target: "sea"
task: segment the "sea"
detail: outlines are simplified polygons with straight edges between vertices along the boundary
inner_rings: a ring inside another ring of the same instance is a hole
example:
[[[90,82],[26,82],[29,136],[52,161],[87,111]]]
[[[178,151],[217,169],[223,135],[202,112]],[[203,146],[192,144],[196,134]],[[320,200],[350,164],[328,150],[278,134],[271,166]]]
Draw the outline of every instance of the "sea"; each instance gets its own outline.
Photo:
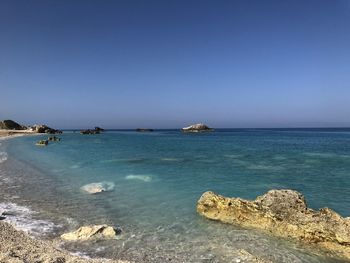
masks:
[[[345,217],[350,216],[350,129],[315,129],[217,129],[213,132],[192,134],[174,130],[156,130],[152,132],[138,132],[131,130],[111,130],[95,135],[82,135],[75,131],[66,131],[60,136],[61,142],[50,142],[46,148],[34,145],[38,140],[47,138],[47,135],[19,137],[0,141],[0,211],[7,211],[6,220],[37,238],[48,239],[58,239],[61,234],[89,224],[108,224],[122,229],[116,240],[96,240],[85,242],[61,243],[61,247],[88,257],[116,258],[141,262],[163,263],[168,262],[247,262],[237,255],[241,248],[256,256],[274,262],[346,262],[335,258],[313,246],[293,240],[278,238],[260,231],[208,220],[196,213],[196,202],[205,191],[213,191],[224,196],[254,199],[272,189],[295,189],[303,194],[309,207],[316,210],[323,207],[328,207]],[[107,190],[98,194],[90,194],[83,190],[90,184],[100,184]]]

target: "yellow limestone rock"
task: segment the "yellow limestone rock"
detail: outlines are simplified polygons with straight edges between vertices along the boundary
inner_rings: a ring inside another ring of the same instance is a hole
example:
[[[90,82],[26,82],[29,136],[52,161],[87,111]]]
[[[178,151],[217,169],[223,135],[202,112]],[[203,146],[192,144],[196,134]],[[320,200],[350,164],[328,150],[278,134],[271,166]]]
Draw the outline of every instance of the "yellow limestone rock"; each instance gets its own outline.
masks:
[[[202,195],[197,204],[197,212],[202,215],[210,219],[220,221],[226,223],[240,225],[244,227],[248,227],[265,230],[277,236],[298,239],[309,243],[316,244],[328,250],[334,255],[350,259],[350,222],[349,218],[344,218],[329,208],[323,208],[318,211],[315,211],[307,207],[304,197],[299,192],[291,190],[272,190],[252,201],[236,198],[229,198],[218,195],[212,192],[206,192]]]
[[[68,241],[83,241],[88,240],[93,238],[112,239],[116,238],[117,232],[113,227],[105,225],[91,225],[89,226],[84,226],[79,228],[78,230],[61,235],[61,238]]]

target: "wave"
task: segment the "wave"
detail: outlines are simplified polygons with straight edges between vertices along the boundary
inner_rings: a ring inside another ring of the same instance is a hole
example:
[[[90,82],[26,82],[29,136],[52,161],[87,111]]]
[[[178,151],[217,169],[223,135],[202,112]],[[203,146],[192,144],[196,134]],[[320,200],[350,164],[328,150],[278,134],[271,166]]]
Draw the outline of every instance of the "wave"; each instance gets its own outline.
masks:
[[[32,210],[27,207],[18,205],[14,203],[0,203],[0,212],[6,217],[4,221],[9,223],[16,227],[16,228],[31,234],[37,236],[53,232],[55,228],[60,227],[51,222],[46,220],[32,218],[37,212]]]
[[[229,158],[235,159],[240,158],[245,156],[241,154],[227,154],[225,155],[224,156],[224,157]]]
[[[171,162],[174,161],[179,161],[179,159],[177,158],[160,158],[160,160],[165,161]]]
[[[140,180],[145,182],[149,182],[152,181],[152,177],[147,175],[129,175],[124,178],[127,180]]]
[[[303,153],[303,154],[309,157],[322,158],[331,158],[338,157],[338,155],[334,153],[327,153],[311,152],[307,152]]]
[[[6,161],[8,157],[7,153],[5,152],[0,152],[0,163],[2,163]]]
[[[264,170],[279,171],[284,169],[284,167],[271,165],[257,164],[253,164],[255,165],[249,165],[246,167],[247,169],[258,170]]]
[[[79,164],[75,164],[69,167],[72,169],[79,169],[80,167],[80,165]]]

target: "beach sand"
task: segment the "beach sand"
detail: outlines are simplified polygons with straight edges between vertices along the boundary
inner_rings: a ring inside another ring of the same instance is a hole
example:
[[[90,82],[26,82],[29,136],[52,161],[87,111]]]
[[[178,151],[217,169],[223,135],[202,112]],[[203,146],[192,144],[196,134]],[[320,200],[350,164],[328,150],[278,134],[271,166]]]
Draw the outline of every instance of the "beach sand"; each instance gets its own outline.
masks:
[[[6,139],[6,138],[22,136],[27,135],[35,135],[39,134],[35,132],[30,130],[12,130],[0,129],[0,140],[2,139]]]
[[[0,262],[17,263],[23,262],[52,263],[87,263],[85,262],[94,263],[100,263],[104,262],[113,263],[130,263],[126,261],[119,261],[104,259],[91,259],[75,256],[64,250],[59,248],[53,241],[44,241],[35,239],[31,237],[23,231],[16,230],[13,226],[6,222],[0,221]]]

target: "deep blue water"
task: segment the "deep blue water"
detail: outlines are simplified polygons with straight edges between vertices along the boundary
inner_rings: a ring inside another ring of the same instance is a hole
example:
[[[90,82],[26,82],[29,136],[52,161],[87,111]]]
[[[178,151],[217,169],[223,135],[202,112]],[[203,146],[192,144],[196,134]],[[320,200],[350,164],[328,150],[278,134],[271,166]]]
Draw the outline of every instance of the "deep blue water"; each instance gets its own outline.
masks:
[[[337,262],[322,256],[321,252],[298,243],[273,238],[259,232],[209,221],[196,214],[196,202],[203,192],[210,190],[228,196],[253,199],[271,189],[288,188],[298,190],[304,194],[309,206],[315,209],[327,206],[344,216],[350,216],[350,129],[223,129],[211,133],[193,134],[184,134],[178,131],[167,130],[144,133],[129,131],[108,131],[99,135],[83,135],[71,132],[63,133],[61,142],[50,143],[48,147],[38,147],[33,144],[38,140],[47,136],[29,136],[3,141],[0,150],[8,154],[8,159],[0,164],[0,175],[10,178],[3,184],[7,186],[3,199],[8,200],[13,193],[19,196],[15,201],[31,207],[62,226],[55,234],[88,223],[107,223],[120,226],[124,232],[117,241],[96,243],[78,247],[67,245],[70,249],[83,250],[97,255],[137,259],[141,262],[163,262],[170,259],[174,262],[232,262],[237,249],[244,248],[252,253],[277,262]],[[112,191],[96,195],[85,194],[80,188],[88,183],[107,182],[115,185]]]

